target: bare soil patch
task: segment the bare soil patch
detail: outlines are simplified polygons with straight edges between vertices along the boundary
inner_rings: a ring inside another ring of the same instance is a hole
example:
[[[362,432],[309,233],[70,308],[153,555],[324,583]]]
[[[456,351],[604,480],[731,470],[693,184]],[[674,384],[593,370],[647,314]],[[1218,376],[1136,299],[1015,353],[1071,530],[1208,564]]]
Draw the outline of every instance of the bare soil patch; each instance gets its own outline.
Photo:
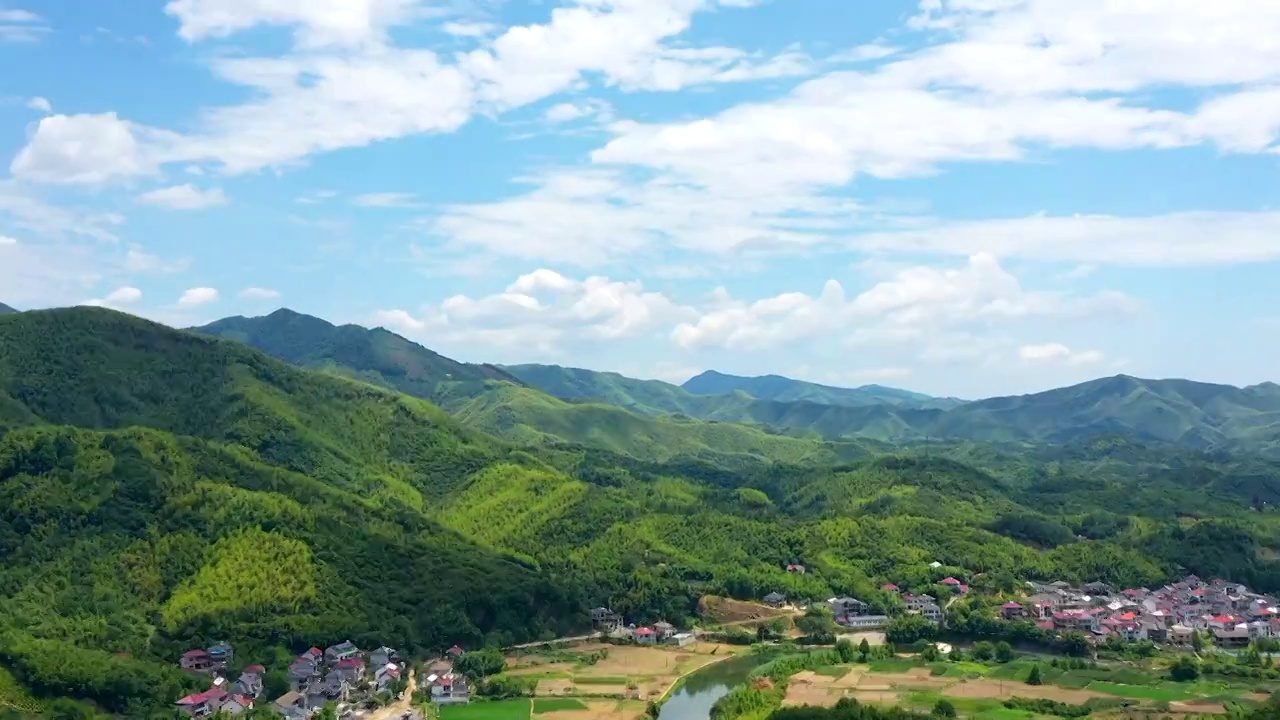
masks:
[[[779,617],[786,617],[790,615],[789,611],[757,603],[747,602],[711,595],[701,597],[698,604],[698,616],[716,623],[739,623],[757,620],[764,620]]]
[[[1226,714],[1227,710],[1223,705],[1212,703],[1197,703],[1171,702],[1169,706],[1170,712],[1180,714],[1191,714],[1195,715],[1210,714]]]
[[[858,690],[851,693],[850,696],[862,703],[883,704],[894,705],[899,704],[900,696],[897,692],[881,691]]]

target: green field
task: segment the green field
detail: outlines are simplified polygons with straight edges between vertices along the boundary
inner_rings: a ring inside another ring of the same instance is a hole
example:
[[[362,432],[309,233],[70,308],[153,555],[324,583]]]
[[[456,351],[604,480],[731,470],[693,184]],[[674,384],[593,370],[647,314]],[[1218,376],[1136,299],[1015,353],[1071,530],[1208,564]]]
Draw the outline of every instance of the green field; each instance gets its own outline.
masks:
[[[462,705],[446,705],[440,707],[440,720],[528,720],[531,716],[531,701],[526,699],[489,702],[479,702]]]
[[[533,710],[534,714],[539,714],[560,711],[588,710],[588,706],[580,700],[574,698],[538,698],[533,700]]]
[[[576,676],[572,679],[575,684],[586,685],[624,685],[629,681],[627,677],[619,676]]]

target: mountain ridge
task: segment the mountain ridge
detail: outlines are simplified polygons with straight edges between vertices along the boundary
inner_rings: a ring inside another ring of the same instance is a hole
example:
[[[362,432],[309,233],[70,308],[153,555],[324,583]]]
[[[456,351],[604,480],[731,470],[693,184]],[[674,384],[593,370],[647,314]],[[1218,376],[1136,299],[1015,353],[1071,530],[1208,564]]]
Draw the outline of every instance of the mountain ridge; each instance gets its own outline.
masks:
[[[0,303],[0,315],[15,314],[21,312],[16,309],[3,303]]]
[[[526,435],[534,427],[543,438],[645,455],[691,434],[719,438],[722,446],[748,447],[788,443],[747,432],[752,427],[830,442],[872,441],[899,444],[935,439],[1068,443],[1100,435],[1123,434],[1146,441],[1196,448],[1252,451],[1280,457],[1280,386],[1268,382],[1246,388],[1180,379],[1149,380],[1120,375],[1036,393],[968,401],[932,398],[888,387],[893,402],[870,402],[867,388],[886,394],[882,385],[858,389],[834,388],[777,376],[745,379],[712,371],[693,385],[698,390],[727,390],[730,394],[699,394],[662,381],[633,379],[619,374],[548,365],[487,366],[458,363],[390,332],[351,325],[339,327],[294,312],[216,323],[194,330],[248,342],[282,359],[301,358],[304,366],[339,372],[436,402],[478,428],[500,435],[517,430]],[[321,328],[325,332],[284,334],[296,347],[283,343],[271,327],[282,322],[287,326]],[[400,352],[379,354],[358,348],[377,345],[379,337],[393,337]],[[357,350],[335,352],[329,335],[339,334]],[[814,451],[789,444],[785,456],[813,457]],[[749,395],[749,388],[776,398],[804,396],[796,400],[764,399]],[[716,451],[698,440],[689,452]],[[693,426],[681,417],[708,422],[720,427]],[[723,443],[724,434],[738,432],[733,442]],[[547,437],[545,428],[557,428],[558,435]],[[454,372],[466,379],[442,376]]]
[[[827,385],[798,380],[776,374],[749,377],[732,375],[713,370],[708,370],[685,381],[679,386],[696,395],[721,395],[739,391],[761,400],[792,401],[808,401],[826,404],[857,406],[884,404],[928,408],[948,409],[962,403],[959,399],[950,397],[944,398],[878,384],[869,384],[851,388]]]

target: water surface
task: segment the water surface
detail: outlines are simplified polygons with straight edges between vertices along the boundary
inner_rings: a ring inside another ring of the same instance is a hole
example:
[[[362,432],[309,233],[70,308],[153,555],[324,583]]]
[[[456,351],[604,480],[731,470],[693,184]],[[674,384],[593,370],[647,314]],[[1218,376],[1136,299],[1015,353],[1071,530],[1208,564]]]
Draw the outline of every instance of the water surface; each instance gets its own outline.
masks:
[[[657,720],[708,720],[714,703],[746,680],[751,670],[770,658],[748,655],[717,663],[695,673],[688,677],[684,685],[663,704]]]

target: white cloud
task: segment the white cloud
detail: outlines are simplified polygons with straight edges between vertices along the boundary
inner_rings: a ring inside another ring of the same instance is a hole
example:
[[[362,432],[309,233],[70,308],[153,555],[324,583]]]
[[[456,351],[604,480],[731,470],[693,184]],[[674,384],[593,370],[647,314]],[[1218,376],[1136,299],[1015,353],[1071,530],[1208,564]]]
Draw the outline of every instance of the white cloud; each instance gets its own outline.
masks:
[[[113,308],[116,308],[135,303],[143,297],[142,291],[134,287],[125,286],[117,289],[103,298],[97,298],[85,302],[84,305]]]
[[[386,29],[414,17],[413,11],[419,0],[310,0],[303,2],[288,0],[170,0],[164,11],[180,20],[179,34],[189,42],[224,37],[262,25],[295,27],[297,41],[306,46],[355,45],[381,40]]]
[[[936,221],[917,229],[854,236],[852,247],[865,251],[918,252],[964,255],[987,251],[1000,256],[1052,261],[1142,266],[1188,266],[1280,260],[1280,212],[1187,212],[1145,217],[1086,216],[1046,216],[970,221]]]
[[[676,304],[661,293],[646,291],[641,283],[616,281],[598,276],[577,280],[548,269],[539,269],[519,277],[501,292],[484,296],[454,295],[435,305],[426,307],[417,315],[401,309],[381,310],[373,316],[375,322],[407,334],[431,331],[433,337],[449,343],[513,347],[529,342],[545,355],[554,352],[563,338],[599,341],[632,338],[663,331],[678,319],[690,316],[691,310]]]
[[[148,253],[141,247],[137,245],[131,245],[127,251],[124,262],[124,269],[131,273],[145,273],[166,274],[180,272],[188,270],[192,262],[188,259],[166,260],[156,255]]]
[[[979,253],[960,268],[911,267],[849,299],[841,283],[830,279],[817,297],[795,291],[751,302],[735,300],[722,291],[697,320],[680,324],[672,333],[672,342],[688,351],[712,346],[735,350],[769,349],[820,336],[860,347],[919,346],[922,354],[941,359],[980,352],[965,346],[989,347],[1002,342],[994,329],[1042,318],[1070,319],[1105,314],[1115,317],[1136,311],[1137,302],[1114,291],[1087,297],[1027,290],[991,256]]]
[[[362,207],[393,208],[410,208],[419,206],[415,194],[400,192],[384,192],[382,193],[369,193],[356,196],[352,200],[353,204]]]
[[[8,236],[0,235],[0,246],[10,246],[15,245],[19,242],[16,239]]]
[[[26,107],[47,114],[51,114],[53,111],[52,106],[49,100],[43,97],[33,97],[28,100]]]
[[[1019,356],[1023,362],[1030,364],[1054,364],[1083,365],[1094,365],[1103,361],[1105,357],[1101,352],[1094,350],[1076,352],[1067,346],[1060,343],[1050,343],[1039,345],[1030,345],[1019,347]]]
[[[114,229],[125,221],[123,216],[114,213],[50,204],[32,192],[32,188],[18,182],[0,180],[0,229],[15,228],[43,238],[62,239],[74,236],[110,243],[118,240]]]
[[[260,300],[281,298],[281,293],[273,289],[256,287],[250,287],[243,290],[239,293],[239,297],[243,299]]]
[[[20,9],[0,9],[0,42],[26,43],[39,41],[50,32],[50,28],[43,17],[29,11]]]
[[[177,302],[182,306],[193,307],[203,305],[217,301],[219,297],[219,293],[216,289],[207,287],[199,287],[186,290]]]
[[[153,174],[163,157],[164,147],[177,136],[121,120],[115,113],[77,115],[51,115],[41,120],[29,142],[12,161],[10,171],[18,178],[40,182],[74,184],[98,184],[117,179]]]
[[[139,196],[139,201],[147,204],[156,205],[179,210],[188,210],[203,209],[227,204],[228,199],[223,190],[219,188],[201,190],[190,183],[162,188],[145,193]]]

